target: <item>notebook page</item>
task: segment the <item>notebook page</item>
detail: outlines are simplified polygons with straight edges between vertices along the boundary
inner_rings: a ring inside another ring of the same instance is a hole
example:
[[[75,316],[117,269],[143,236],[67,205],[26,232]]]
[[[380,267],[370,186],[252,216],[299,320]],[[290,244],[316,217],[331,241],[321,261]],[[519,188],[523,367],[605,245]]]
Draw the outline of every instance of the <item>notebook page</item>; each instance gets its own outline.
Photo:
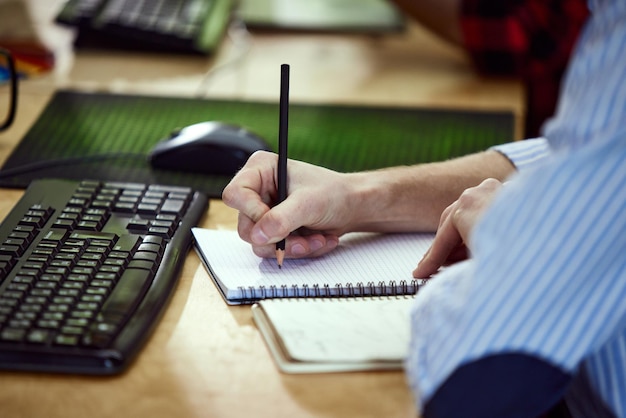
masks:
[[[406,357],[410,337],[409,314],[415,297],[402,297],[342,298],[299,299],[264,300],[259,303],[272,325],[278,340],[293,361],[320,363],[355,363],[381,361],[400,362]]]
[[[417,233],[401,234],[351,233],[341,237],[338,248],[323,257],[300,259],[286,259],[281,270],[274,259],[265,259],[255,256],[249,244],[240,239],[236,231],[214,230],[193,228],[197,250],[212,273],[214,279],[228,300],[245,297],[242,293],[256,289],[287,289],[294,292],[306,288],[340,285],[342,287],[373,284],[377,286],[381,282],[398,284],[403,281],[414,284],[412,273],[418,262],[429,247],[434,235]],[[303,296],[291,293],[287,296]]]

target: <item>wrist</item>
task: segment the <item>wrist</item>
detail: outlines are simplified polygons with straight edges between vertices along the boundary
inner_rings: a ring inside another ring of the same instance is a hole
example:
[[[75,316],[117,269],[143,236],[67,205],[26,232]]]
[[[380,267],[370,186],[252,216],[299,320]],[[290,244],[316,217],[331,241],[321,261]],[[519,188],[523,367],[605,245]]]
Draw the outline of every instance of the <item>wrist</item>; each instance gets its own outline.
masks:
[[[375,171],[348,174],[347,182],[349,189],[347,201],[349,206],[350,220],[347,227],[351,231],[372,231],[385,232],[404,231],[420,229],[415,222],[417,215],[416,199],[410,192],[411,174],[414,170],[407,167],[397,167],[390,169],[383,169]]]

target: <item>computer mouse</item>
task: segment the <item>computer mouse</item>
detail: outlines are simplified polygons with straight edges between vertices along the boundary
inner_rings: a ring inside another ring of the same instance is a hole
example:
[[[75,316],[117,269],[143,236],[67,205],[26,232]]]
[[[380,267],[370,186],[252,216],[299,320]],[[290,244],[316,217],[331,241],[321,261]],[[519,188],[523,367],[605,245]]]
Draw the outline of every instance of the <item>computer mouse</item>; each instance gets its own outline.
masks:
[[[153,168],[174,170],[195,173],[232,176],[243,166],[252,153],[258,150],[270,150],[269,146],[263,138],[240,126],[214,121],[194,124],[174,131],[169,137],[157,143],[149,153],[149,160]]]

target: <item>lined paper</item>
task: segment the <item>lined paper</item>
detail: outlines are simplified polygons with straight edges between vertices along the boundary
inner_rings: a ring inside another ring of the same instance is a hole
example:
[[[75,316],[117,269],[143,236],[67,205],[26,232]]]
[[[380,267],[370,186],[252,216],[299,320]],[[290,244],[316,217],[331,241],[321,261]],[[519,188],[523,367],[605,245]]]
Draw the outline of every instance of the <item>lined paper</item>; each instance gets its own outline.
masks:
[[[196,242],[196,248],[211,276],[229,303],[250,303],[254,300],[277,297],[349,296],[374,293],[381,294],[416,293],[417,283],[412,276],[412,271],[431,244],[434,235],[418,233],[397,234],[353,233],[342,236],[338,248],[323,257],[300,259],[287,259],[280,270],[275,259],[265,259],[255,256],[249,244],[240,239],[236,231],[212,230],[194,227],[193,232]]]

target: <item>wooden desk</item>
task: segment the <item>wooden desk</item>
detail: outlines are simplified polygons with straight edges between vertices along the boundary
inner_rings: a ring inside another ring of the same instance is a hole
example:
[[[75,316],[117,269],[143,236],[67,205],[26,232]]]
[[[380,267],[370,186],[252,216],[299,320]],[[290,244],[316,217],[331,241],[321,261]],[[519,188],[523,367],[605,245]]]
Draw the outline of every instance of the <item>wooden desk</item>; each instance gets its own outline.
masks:
[[[180,417],[408,417],[417,415],[402,372],[309,375],[293,376],[279,373],[253,323],[248,306],[230,307],[224,303],[193,251],[187,258],[176,293],[155,332],[135,362],[125,374],[112,378],[0,372],[0,416],[13,418],[30,417]],[[432,37],[419,27],[412,26],[407,34],[380,38],[355,36],[258,34],[252,36],[252,48],[243,60],[215,74],[205,92],[207,96],[278,100],[279,64],[289,62],[292,69],[291,96],[294,101],[492,108],[513,110],[520,121],[523,114],[522,86],[512,80],[484,80],[472,73],[462,53]],[[214,59],[96,52],[81,52],[74,55],[68,44],[55,47],[59,60],[55,73],[22,83],[16,124],[0,136],[0,161],[4,161],[14,146],[35,120],[54,90],[61,87],[106,91],[191,96],[196,94],[204,73],[213,65],[228,61],[234,48],[227,42]],[[214,199],[200,226],[211,228],[236,228],[236,212]],[[0,220],[4,217],[23,192],[17,190],[0,189]],[[52,1],[36,11],[38,25],[45,26],[56,9]],[[58,37],[67,40],[66,33]]]

